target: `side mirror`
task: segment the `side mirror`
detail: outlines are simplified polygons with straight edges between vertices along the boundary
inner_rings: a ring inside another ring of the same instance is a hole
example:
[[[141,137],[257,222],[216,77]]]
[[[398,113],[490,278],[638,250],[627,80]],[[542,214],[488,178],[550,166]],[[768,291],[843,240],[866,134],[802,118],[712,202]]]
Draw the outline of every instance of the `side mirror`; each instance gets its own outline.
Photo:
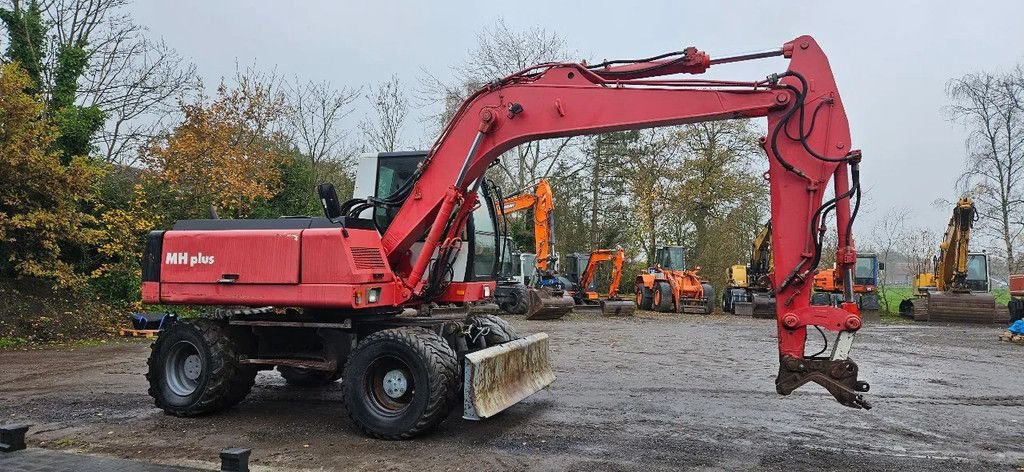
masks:
[[[342,215],[341,207],[336,190],[333,184],[328,182],[324,182],[319,184],[317,189],[320,200],[323,207],[325,216],[332,221],[341,217]]]
[[[885,271],[885,263],[883,262],[878,262],[878,270],[881,271]]]

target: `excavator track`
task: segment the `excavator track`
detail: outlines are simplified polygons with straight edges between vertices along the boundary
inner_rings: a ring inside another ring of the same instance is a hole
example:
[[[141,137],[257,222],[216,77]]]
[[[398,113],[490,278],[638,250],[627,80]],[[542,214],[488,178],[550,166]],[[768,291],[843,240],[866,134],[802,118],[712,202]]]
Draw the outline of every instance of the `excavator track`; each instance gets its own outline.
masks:
[[[986,293],[933,292],[927,296],[927,317],[928,321],[992,324],[996,322],[996,312],[995,299],[993,295]],[[915,303],[915,321],[917,318],[917,303]]]

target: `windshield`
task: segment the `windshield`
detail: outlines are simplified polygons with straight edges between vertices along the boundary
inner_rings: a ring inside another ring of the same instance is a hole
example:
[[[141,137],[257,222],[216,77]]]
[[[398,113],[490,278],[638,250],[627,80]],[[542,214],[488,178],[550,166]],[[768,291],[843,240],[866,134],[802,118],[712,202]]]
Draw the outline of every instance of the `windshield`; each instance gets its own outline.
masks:
[[[856,261],[854,278],[857,285],[876,285],[876,258],[873,256],[858,256]]]
[[[391,156],[378,158],[377,184],[375,190],[375,197],[384,198],[391,196],[405,184],[413,175],[423,156],[419,155],[409,156]],[[378,206],[375,210],[375,217],[381,230],[386,230],[400,207],[384,207]]]
[[[658,250],[658,263],[663,269],[678,270],[685,269],[685,264],[683,248],[677,246],[675,247],[665,247]]]
[[[493,206],[481,191],[480,195],[482,203],[473,213],[474,246],[472,262],[473,266],[473,275],[475,279],[494,278],[497,267],[497,246],[498,236],[495,226],[492,212]]]
[[[967,268],[967,286],[972,291],[985,292],[989,291],[989,285],[987,259],[987,254],[969,254]]]
[[[524,276],[524,285],[531,285],[533,281],[533,276],[536,271],[536,255],[532,254],[521,254],[520,257],[521,265],[520,267]]]

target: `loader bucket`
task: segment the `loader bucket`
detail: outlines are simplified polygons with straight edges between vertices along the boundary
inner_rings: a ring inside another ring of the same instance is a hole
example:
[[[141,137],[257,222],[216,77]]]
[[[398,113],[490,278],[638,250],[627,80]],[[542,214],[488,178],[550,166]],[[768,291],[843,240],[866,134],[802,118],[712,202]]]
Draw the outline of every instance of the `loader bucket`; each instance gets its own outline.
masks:
[[[548,386],[556,379],[550,365],[548,337],[547,333],[538,333],[527,337],[467,354],[464,363],[464,419],[477,420],[490,417]]]
[[[563,291],[557,291],[542,287],[540,289],[529,289],[530,305],[526,315],[526,319],[531,320],[546,320],[559,319],[572,311],[575,305],[574,299]]]
[[[609,300],[601,300],[601,311],[603,316],[632,316],[635,312],[637,307],[635,302],[631,300]]]

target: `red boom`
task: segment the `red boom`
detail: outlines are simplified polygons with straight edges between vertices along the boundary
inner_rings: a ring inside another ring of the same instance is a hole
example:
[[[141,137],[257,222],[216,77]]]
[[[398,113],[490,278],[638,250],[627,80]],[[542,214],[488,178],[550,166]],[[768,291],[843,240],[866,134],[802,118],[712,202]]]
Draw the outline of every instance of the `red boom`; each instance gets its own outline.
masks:
[[[851,171],[856,182],[860,152],[851,152],[849,124],[826,56],[811,36],[801,36],[775,52],[753,56],[783,55],[791,59],[788,71],[760,82],[724,82],[701,80],[640,80],[681,73],[700,73],[715,62],[733,62],[734,57],[716,61],[692,48],[676,59],[598,68],[573,63],[539,65],[492,84],[467,99],[434,145],[411,192],[382,239],[392,267],[409,267],[399,274],[409,289],[408,296],[422,292],[424,271],[436,248],[461,229],[445,225],[454,218],[461,219],[473,206],[459,203],[493,161],[512,147],[533,140],[716,120],[767,116],[769,132],[763,142],[769,163],[775,272],[772,277],[777,293],[779,349],[782,363],[776,389],[785,394],[810,380],[822,384],[844,404],[857,407],[867,406],[855,391],[866,391],[867,384],[856,380],[856,364],[846,358],[854,333],[861,325],[855,304],[839,307],[809,307],[809,296],[820,249],[816,236],[822,216],[833,208],[821,204],[830,179],[834,181],[839,248],[836,259],[840,270],[852,270],[856,258],[850,231]],[[840,333],[830,360],[805,358],[806,326],[815,325]],[[420,240],[430,227],[425,246],[410,268],[407,258],[413,242]]]

